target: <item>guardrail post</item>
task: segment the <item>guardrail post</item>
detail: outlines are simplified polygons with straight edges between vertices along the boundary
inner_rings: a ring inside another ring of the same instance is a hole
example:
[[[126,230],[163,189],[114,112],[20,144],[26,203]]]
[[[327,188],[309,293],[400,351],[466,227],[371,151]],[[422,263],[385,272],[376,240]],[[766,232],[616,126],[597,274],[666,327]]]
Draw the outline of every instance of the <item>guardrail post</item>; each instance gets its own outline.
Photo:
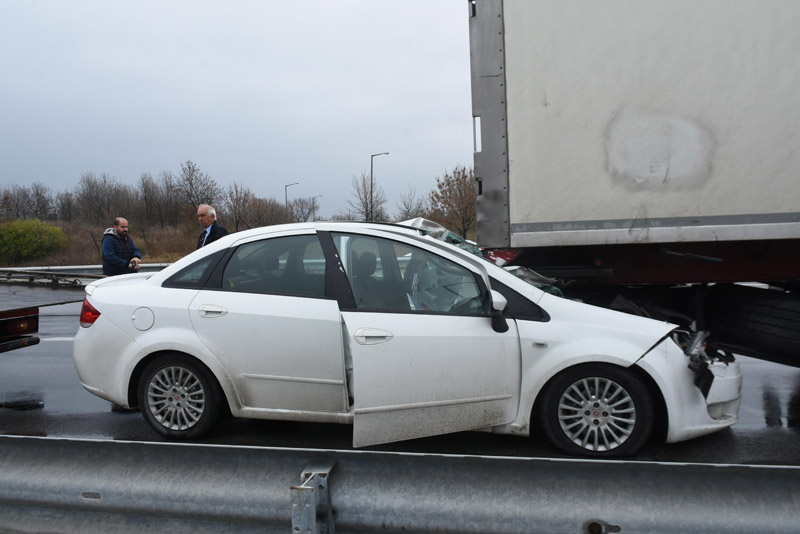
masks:
[[[335,464],[320,466],[308,466],[301,475],[301,485],[290,487],[292,510],[292,534],[335,534],[333,510],[331,504],[328,483],[328,477]]]

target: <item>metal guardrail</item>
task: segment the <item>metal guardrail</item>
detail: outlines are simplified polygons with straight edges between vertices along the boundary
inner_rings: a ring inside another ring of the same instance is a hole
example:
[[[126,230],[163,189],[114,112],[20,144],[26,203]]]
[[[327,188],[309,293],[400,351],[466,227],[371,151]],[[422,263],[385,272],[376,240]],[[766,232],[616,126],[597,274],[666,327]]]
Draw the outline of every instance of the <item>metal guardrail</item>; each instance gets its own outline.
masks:
[[[228,532],[295,533],[406,532],[423,533],[661,533],[793,533],[799,531],[800,469],[787,467],[672,464],[448,456],[341,451],[291,450],[285,449],[0,437],[0,531],[71,533]]]
[[[92,280],[106,277],[102,273],[102,265],[84,265],[80,266],[55,266],[8,268],[0,268],[0,282],[23,283],[45,285],[56,287],[68,286],[81,287]],[[151,272],[159,271],[169,265],[169,263],[151,263],[149,264],[142,264],[140,272]]]

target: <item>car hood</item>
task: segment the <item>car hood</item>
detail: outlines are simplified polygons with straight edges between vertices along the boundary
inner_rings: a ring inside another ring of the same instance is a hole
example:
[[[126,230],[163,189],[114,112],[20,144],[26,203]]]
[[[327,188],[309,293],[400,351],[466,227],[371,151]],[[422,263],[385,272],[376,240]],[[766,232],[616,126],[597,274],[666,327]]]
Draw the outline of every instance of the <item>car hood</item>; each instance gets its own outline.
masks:
[[[578,327],[583,334],[607,337],[612,336],[636,345],[641,351],[642,355],[678,326],[674,324],[595,306],[545,293],[537,303],[550,314],[552,320],[567,322]]]

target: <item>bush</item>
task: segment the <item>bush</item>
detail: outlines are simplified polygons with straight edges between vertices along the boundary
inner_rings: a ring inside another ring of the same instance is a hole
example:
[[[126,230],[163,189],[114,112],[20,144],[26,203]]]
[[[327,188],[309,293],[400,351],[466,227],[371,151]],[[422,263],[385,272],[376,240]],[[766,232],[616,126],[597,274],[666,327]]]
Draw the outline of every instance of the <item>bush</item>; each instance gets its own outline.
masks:
[[[62,229],[36,219],[27,219],[25,220],[17,220],[0,225],[0,257],[3,261],[12,262],[19,262],[37,259],[60,250],[66,245],[67,239]]]

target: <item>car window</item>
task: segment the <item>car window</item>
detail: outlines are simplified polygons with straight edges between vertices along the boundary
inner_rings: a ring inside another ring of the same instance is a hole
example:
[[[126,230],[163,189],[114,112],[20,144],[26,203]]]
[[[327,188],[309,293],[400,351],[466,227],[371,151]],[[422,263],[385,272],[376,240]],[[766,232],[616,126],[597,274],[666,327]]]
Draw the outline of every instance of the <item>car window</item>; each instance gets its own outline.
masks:
[[[494,278],[490,278],[490,282],[493,289],[499,292],[506,298],[508,305],[504,313],[505,317],[511,317],[516,319],[546,322],[550,319],[549,314],[535,303],[526,298],[517,292]]]
[[[213,269],[224,254],[223,250],[205,257],[182,269],[177,273],[169,278],[163,283],[163,287],[180,288],[201,288]]]
[[[357,309],[398,312],[455,314],[460,315],[485,315],[484,298],[474,275],[471,271],[451,261],[417,247],[386,239],[359,235],[333,233],[332,236],[350,282]]]
[[[231,291],[317,297],[325,297],[325,258],[316,235],[301,235],[266,239],[241,245],[232,254],[222,274],[222,290]]]
[[[314,239],[306,244],[302,257],[302,268],[304,274],[311,275],[318,275],[324,277],[326,267],[324,254],[318,239]]]

